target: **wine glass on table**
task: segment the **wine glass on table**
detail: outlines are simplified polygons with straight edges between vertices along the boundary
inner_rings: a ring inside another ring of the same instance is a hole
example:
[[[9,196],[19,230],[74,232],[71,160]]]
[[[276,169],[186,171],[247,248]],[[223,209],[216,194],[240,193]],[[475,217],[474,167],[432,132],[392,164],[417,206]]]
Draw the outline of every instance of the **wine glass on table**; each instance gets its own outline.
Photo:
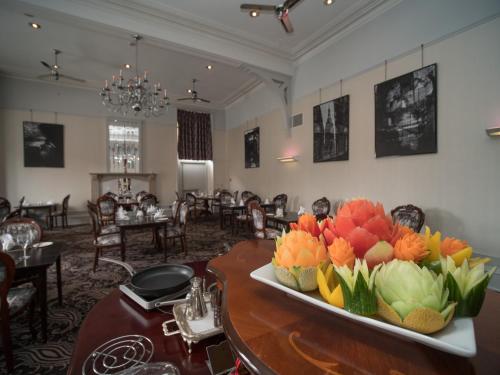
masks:
[[[19,237],[18,235],[20,245],[22,246],[23,252],[23,256],[21,259],[25,260],[25,261],[31,257],[28,255],[27,254],[27,250],[31,244],[33,240],[33,238],[31,234],[31,230],[28,228],[23,228],[20,232]]]

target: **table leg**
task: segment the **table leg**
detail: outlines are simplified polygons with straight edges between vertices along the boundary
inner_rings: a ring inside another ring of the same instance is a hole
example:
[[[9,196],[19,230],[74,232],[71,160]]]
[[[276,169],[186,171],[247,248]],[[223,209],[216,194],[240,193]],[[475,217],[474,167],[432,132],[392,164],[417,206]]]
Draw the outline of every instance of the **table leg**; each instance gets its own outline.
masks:
[[[167,223],[165,223],[164,227],[163,225],[164,237],[164,246],[163,244],[164,250],[164,261],[166,264],[167,260]]]
[[[49,227],[51,231],[53,228],[53,224],[52,211],[52,207],[49,207]]]
[[[58,302],[61,307],[62,304],[62,286],[61,267],[61,258],[59,255],[56,260],[56,268],[57,282],[58,298]]]
[[[47,268],[43,268],[39,273],[38,291],[40,307],[41,322],[42,338],[43,343],[47,343]]]
[[[120,232],[121,244],[120,248],[121,252],[121,260],[124,261],[125,261],[126,258],[125,253],[125,229],[122,227],[120,227]]]
[[[222,203],[219,207],[219,212],[220,228],[221,230],[224,229],[223,216],[223,212]]]

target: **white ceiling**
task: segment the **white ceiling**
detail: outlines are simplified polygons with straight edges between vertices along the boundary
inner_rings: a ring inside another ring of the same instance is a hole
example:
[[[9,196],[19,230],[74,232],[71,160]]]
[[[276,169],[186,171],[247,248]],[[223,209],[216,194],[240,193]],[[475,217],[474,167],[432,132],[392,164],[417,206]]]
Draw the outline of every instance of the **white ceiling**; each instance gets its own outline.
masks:
[[[0,5],[0,72],[6,75],[35,79],[38,75],[46,73],[46,69],[40,64],[40,60],[53,61],[52,49],[57,48],[63,51],[59,64],[62,73],[86,79],[86,87],[97,89],[125,63],[134,63],[134,49],[129,46],[131,33],[140,33],[146,37],[140,45],[139,68],[148,70],[152,78],[161,82],[173,100],[185,96],[193,78],[200,79],[197,88],[200,96],[212,101],[206,108],[223,108],[259,84],[259,80],[240,68],[247,64],[277,72],[293,75],[293,61],[332,37],[377,14],[385,6],[399,2],[398,0],[337,0],[332,7],[324,7],[322,0],[303,0],[289,14],[295,29],[294,34],[286,34],[272,14],[263,14],[254,20],[239,9],[240,1],[230,0],[43,0],[3,0]],[[32,30],[24,13],[34,14],[36,21],[42,24],[42,30]],[[211,62],[215,68],[210,72],[204,67]],[[273,4],[273,0],[257,2]]]

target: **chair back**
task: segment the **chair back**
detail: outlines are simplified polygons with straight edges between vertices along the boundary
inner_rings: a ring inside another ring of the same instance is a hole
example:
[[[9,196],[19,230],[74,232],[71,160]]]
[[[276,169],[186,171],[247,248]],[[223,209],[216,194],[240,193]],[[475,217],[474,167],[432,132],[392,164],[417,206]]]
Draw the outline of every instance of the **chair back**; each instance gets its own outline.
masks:
[[[2,222],[4,222],[10,219],[18,217],[21,217],[22,210],[23,209],[19,208],[15,210],[10,212],[7,216],[4,217]]]
[[[182,199],[182,198],[178,191],[175,191],[176,197],[178,202],[179,201]]]
[[[115,217],[117,206],[116,200],[112,197],[106,194],[98,198],[97,203],[97,211],[100,225],[107,225],[115,223]]]
[[[233,192],[233,197],[235,201],[236,203],[238,199],[238,197],[239,191],[237,190]]]
[[[40,242],[43,236],[43,231],[40,225],[33,219],[26,217],[13,217],[3,222],[0,226],[0,233],[12,233],[14,227],[17,227],[17,230],[27,230],[32,232],[34,242]]]
[[[250,197],[254,195],[251,191],[243,191],[241,194],[241,198],[244,202]]]
[[[182,202],[179,206],[180,206],[179,211],[179,224],[183,233],[185,234],[188,221],[188,216],[189,208],[187,203],[186,202]]]
[[[317,218],[317,219],[321,220],[327,217],[330,211],[331,206],[329,201],[326,197],[322,197],[314,202],[312,205],[312,209],[313,213]]]
[[[267,219],[265,210],[261,207],[257,201],[251,201],[249,205],[249,212],[252,219],[253,229],[254,227],[254,233],[256,237],[264,239],[266,237],[265,233],[266,223]]]
[[[70,193],[63,199],[62,204],[62,213],[66,215],[67,215],[68,210],[69,206]]]
[[[98,236],[101,231],[101,227],[99,222],[97,206],[93,203],[89,201],[88,200],[87,205],[89,216],[91,220],[93,233],[94,234],[94,238],[96,241]]]
[[[19,208],[22,208],[23,204],[25,200],[25,196],[22,196],[22,197],[19,202]]]
[[[119,196],[116,194],[110,191],[109,191],[105,193],[104,196],[108,196],[112,198],[116,201],[119,199]]]
[[[222,191],[221,193],[220,191],[219,197],[221,204],[226,204],[226,205],[231,203],[231,198],[232,200],[233,196],[230,192],[226,191]]]
[[[139,204],[145,195],[146,196],[149,193],[147,192],[143,190],[143,191],[138,192],[136,195],[136,199]]]
[[[188,192],[187,194],[186,192],[186,197],[185,201],[186,203],[189,207],[197,205],[196,204],[196,196],[192,193]]]
[[[423,211],[418,207],[411,204],[398,206],[391,211],[391,215],[394,223],[410,227],[413,230],[418,233],[421,229],[425,221],[425,215]]]
[[[158,204],[158,200],[156,196],[150,193],[149,193],[145,195],[144,195],[141,200],[139,206],[142,210],[146,210],[148,206],[155,206]]]
[[[261,198],[257,195],[253,195],[249,197],[248,197],[246,201],[245,200],[245,205],[247,208],[248,209],[250,202],[255,201],[257,201],[260,206],[261,202]]]
[[[0,197],[0,223],[2,222],[5,217],[9,215],[11,211],[11,207],[10,203],[6,198]]]
[[[287,202],[288,196],[287,198],[287,194],[282,193],[277,195],[273,198],[273,202],[276,208],[282,208],[284,211],[286,208]]]

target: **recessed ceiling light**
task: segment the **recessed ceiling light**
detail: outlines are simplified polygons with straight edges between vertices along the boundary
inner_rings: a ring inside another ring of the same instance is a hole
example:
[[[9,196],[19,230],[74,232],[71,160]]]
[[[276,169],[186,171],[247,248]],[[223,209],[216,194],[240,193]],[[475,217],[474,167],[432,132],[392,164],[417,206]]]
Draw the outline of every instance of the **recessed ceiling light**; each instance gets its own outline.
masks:
[[[131,67],[131,65],[129,64],[124,64],[125,69],[130,69]]]
[[[213,69],[213,66],[210,64],[206,66],[206,69],[211,70]]]
[[[189,93],[192,93],[192,89],[187,89],[188,94]]]
[[[255,9],[253,11],[252,9],[249,13],[250,17],[254,18],[259,16],[260,13],[259,10]]]
[[[334,0],[323,0],[324,4],[328,6],[333,4],[334,2]]]
[[[28,24],[34,29],[40,29],[41,27],[41,25],[37,23],[33,22],[29,22]]]

